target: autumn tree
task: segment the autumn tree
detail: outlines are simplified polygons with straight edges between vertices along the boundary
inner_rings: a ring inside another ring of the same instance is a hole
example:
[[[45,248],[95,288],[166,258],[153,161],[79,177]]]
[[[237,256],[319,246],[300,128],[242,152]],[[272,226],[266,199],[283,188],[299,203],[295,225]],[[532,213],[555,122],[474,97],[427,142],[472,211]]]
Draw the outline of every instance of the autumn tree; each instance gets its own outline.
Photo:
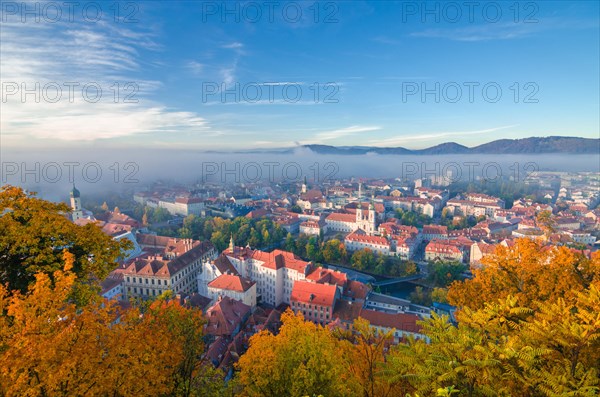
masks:
[[[547,210],[538,213],[536,218],[536,222],[542,230],[547,238],[553,233],[555,232],[556,228],[556,224],[552,216],[552,212]]]
[[[575,297],[576,293],[588,289],[592,282],[600,280],[600,253],[595,253],[589,258],[566,247],[545,246],[540,243],[527,239],[519,239],[514,247],[510,248],[499,246],[493,255],[482,258],[483,267],[473,271],[473,279],[453,283],[448,290],[448,300],[450,304],[461,307],[480,308],[487,302],[512,295],[518,298],[521,305],[534,308],[539,302],[553,301],[562,296],[569,302]]]
[[[352,330],[346,332],[339,330],[335,332],[341,340],[342,348],[341,348],[343,363],[350,377],[349,382],[354,382],[356,390],[360,390],[360,395],[367,397],[382,397],[403,396],[409,389],[405,388],[407,382],[390,381],[385,372],[386,366],[386,353],[393,340],[392,332],[381,332],[370,326],[369,322],[361,317],[353,322]]]
[[[124,309],[115,302],[96,299],[81,307],[76,307],[69,297],[77,278],[72,271],[75,256],[65,251],[66,264],[63,270],[54,272],[52,281],[46,273],[37,273],[27,295],[15,290],[11,295],[4,286],[0,287],[0,359],[3,364],[0,368],[0,395],[12,396],[143,395],[205,396],[203,390],[207,383],[216,391],[223,389],[222,377],[210,366],[203,366],[199,358],[204,348],[202,340],[202,326],[204,322],[199,311],[184,309],[175,301],[160,300],[144,307],[143,311],[138,308]]]
[[[83,302],[93,294],[95,281],[104,279],[117,265],[117,261],[123,251],[132,247],[126,238],[118,242],[102,232],[98,226],[90,223],[83,226],[77,226],[66,217],[71,209],[64,204],[57,204],[37,198],[34,194],[27,194],[19,187],[5,186],[0,191],[0,256],[0,284],[4,284],[9,292],[14,290],[25,293],[31,283],[35,281],[35,274],[42,272],[49,276],[63,267],[63,249],[74,255],[73,270],[78,279],[74,292]]]
[[[460,309],[456,314],[457,325],[450,323],[447,318],[434,315],[422,324],[424,334],[429,341],[414,340],[394,348],[388,358],[390,380],[406,380],[414,389],[414,395],[434,397],[439,389],[454,387],[459,396],[521,396],[526,397],[549,396],[595,396],[600,390],[600,286],[598,257],[586,258],[566,248],[546,248],[528,240],[521,240],[514,248],[498,250],[487,262],[487,266],[472,279],[453,284],[448,295]]]
[[[322,251],[324,261],[330,263],[345,262],[347,255],[344,245],[340,240],[336,239],[332,239],[324,243]]]
[[[245,395],[267,397],[324,395],[325,396],[352,396],[357,395],[345,381],[348,375],[339,357],[339,342],[328,329],[304,320],[301,314],[295,315],[289,310],[282,314],[282,324],[279,334],[274,335],[268,331],[263,331],[251,337],[249,350],[242,355],[237,365],[239,372],[239,379]]]

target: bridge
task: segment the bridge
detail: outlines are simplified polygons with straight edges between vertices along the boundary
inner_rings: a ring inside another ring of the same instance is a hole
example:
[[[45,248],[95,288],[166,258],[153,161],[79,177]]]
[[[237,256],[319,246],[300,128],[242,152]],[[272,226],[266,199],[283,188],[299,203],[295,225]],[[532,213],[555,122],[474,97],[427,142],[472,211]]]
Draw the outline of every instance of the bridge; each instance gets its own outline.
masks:
[[[423,278],[423,275],[419,274],[415,274],[417,275],[413,275],[400,278],[388,279],[372,283],[372,286],[379,286],[377,287],[387,286],[399,283],[417,280]]]

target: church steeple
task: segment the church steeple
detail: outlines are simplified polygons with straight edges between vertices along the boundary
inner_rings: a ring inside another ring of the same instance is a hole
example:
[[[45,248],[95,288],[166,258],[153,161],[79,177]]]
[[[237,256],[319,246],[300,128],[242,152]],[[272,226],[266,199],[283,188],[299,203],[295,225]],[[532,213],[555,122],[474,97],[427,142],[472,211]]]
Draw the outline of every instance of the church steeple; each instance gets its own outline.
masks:
[[[234,245],[233,234],[231,234],[229,245],[229,249],[233,254],[234,249]]]
[[[78,189],[76,188],[74,183],[73,182],[73,187],[70,193],[70,196],[73,198],[80,198],[80,193]]]
[[[362,197],[362,182],[359,181],[358,186],[358,190],[357,199],[358,203],[361,203]]]
[[[83,213],[81,203],[80,193],[73,183],[73,187],[70,192],[71,216],[71,221],[75,221],[78,219],[83,218]]]

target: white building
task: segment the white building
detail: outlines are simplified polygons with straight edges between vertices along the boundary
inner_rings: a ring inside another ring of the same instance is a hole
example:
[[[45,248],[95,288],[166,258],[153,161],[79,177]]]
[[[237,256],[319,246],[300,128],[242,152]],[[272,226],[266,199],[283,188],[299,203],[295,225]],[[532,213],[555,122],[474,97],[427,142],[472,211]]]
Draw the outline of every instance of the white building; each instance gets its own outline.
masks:
[[[291,291],[295,281],[304,280],[312,269],[311,263],[304,261],[292,253],[280,250],[275,250],[269,253],[245,247],[235,247],[231,238],[229,247],[221,255],[216,262],[202,264],[203,274],[198,276],[198,288],[201,294],[205,290],[202,284],[206,283],[206,290],[208,295],[208,288],[213,276],[223,274],[228,271],[234,274],[256,282],[256,291],[257,301],[274,306],[284,303],[289,305]]]
[[[159,200],[158,206],[165,209],[172,215],[187,216],[193,214],[200,215],[204,209],[204,204],[201,198],[191,197],[193,198],[185,197],[179,197],[172,201],[164,200]]]
[[[256,282],[242,277],[238,275],[228,274],[222,274],[210,282],[207,286],[208,292],[207,296],[215,302],[221,298],[226,296],[232,299],[240,301],[253,308],[256,306],[257,301]]]
[[[366,234],[362,230],[358,230],[347,235],[344,241],[345,247],[349,252],[355,251],[367,248],[382,255],[390,255],[390,244],[387,238],[378,236],[371,236]]]
[[[201,269],[203,262],[215,257],[216,253],[211,243],[195,241],[188,239],[169,239],[170,243],[166,246],[161,254],[141,256],[122,266],[123,280],[123,293],[126,298],[133,297],[150,298],[155,297],[168,290],[178,294],[190,294],[198,292],[197,274]]]
[[[376,213],[374,205],[371,203],[368,210],[365,214],[362,208],[362,203],[358,203],[355,214],[349,213],[333,213],[327,216],[325,220],[328,231],[329,230],[340,232],[349,233],[359,229],[370,235],[375,234],[377,229],[376,220]]]
[[[317,221],[308,220],[301,223],[299,227],[299,232],[302,234],[310,235],[319,236],[321,232],[326,233],[327,231],[327,226],[324,224],[322,225]]]

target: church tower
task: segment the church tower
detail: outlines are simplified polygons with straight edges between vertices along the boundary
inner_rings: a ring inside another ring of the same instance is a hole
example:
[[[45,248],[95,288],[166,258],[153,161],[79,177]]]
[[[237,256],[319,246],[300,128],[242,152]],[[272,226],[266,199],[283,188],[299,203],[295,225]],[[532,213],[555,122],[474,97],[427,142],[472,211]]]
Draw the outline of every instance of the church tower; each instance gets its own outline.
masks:
[[[233,253],[234,253],[234,250],[235,246],[234,245],[233,234],[231,234],[229,246],[229,250]]]
[[[304,179],[301,189],[301,193],[303,193],[303,194],[307,192],[307,179],[305,175]]]
[[[369,233],[374,233],[376,229],[376,213],[374,205],[375,204],[371,201],[369,208],[368,215]]]
[[[70,193],[70,203],[72,211],[71,213],[71,217],[72,221],[76,221],[78,219],[83,218],[83,213],[81,203],[80,193],[73,184],[73,188]]]

